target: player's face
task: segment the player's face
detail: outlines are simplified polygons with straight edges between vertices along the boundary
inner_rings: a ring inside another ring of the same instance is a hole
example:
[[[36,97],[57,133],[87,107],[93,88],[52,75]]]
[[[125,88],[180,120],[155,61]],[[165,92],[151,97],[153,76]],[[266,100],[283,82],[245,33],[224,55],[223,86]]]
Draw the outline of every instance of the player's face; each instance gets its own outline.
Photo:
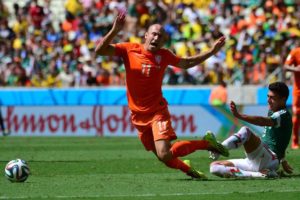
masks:
[[[148,30],[145,35],[145,41],[144,46],[146,50],[150,51],[154,51],[158,50],[164,45],[165,39],[165,33],[163,28],[161,25],[155,24],[156,25],[152,25]]]
[[[283,108],[284,106],[285,108],[285,98],[282,97],[275,93],[271,91],[269,91],[267,97],[268,95],[268,101],[269,109],[273,111],[274,112],[275,112]]]

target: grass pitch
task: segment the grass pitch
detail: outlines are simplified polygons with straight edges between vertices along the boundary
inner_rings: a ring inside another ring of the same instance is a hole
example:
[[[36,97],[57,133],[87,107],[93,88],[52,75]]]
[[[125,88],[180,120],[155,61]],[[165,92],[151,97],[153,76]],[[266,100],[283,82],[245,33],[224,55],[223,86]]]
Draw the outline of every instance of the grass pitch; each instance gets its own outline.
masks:
[[[0,181],[0,199],[102,199],[135,200],[139,199],[156,200],[180,200],[207,199],[211,200],[220,199],[238,200],[243,199],[266,199],[279,200],[298,199],[300,194],[300,150],[294,151],[289,149],[287,157],[294,169],[294,175],[273,180],[246,180],[224,179],[210,175],[208,171],[210,162],[207,151],[198,151],[186,157],[191,160],[194,166],[207,174],[209,181],[193,181],[179,171],[169,169],[159,162],[152,153],[146,152],[137,138],[106,138],[92,137],[88,138],[60,137],[0,137],[0,163],[2,174]],[[31,175],[25,183],[10,183],[4,176],[4,168],[7,162],[16,158],[22,158],[28,162],[31,170]],[[231,151],[231,158],[244,156],[242,150]]]

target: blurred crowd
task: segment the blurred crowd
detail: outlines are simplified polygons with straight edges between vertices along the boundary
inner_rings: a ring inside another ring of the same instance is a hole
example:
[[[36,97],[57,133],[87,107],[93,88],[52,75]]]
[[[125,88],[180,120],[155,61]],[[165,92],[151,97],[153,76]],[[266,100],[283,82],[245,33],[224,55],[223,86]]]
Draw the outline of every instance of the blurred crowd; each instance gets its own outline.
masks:
[[[227,37],[226,46],[217,54],[209,59],[204,63],[188,70],[181,70],[173,66],[167,68],[163,83],[169,85],[214,85],[224,82],[228,84],[264,84],[267,78],[278,79],[284,60],[291,49],[300,45],[300,1],[292,0],[151,0],[66,0],[61,2],[65,13],[62,21],[55,22],[54,11],[50,0],[24,0],[25,4],[21,6],[17,0],[13,5],[13,9],[9,10],[4,0],[0,0],[0,86],[53,87],[75,87],[121,85],[125,84],[125,72],[122,60],[116,57],[101,57],[96,55],[94,51],[97,41],[103,37],[110,29],[117,13],[120,10],[127,10],[127,19],[125,28],[113,42],[142,42],[144,34],[150,24],[157,23],[163,24],[169,37],[166,46],[180,56],[191,56],[209,49],[217,38],[223,35]]]

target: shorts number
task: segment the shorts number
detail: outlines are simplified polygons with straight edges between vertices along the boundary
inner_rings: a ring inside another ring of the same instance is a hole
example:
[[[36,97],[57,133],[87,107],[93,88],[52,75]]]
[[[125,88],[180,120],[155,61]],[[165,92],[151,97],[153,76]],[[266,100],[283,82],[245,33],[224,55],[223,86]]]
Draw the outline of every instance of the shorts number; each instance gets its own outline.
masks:
[[[163,132],[166,131],[167,127],[167,121],[158,121],[157,124],[158,124],[158,128],[159,132]]]

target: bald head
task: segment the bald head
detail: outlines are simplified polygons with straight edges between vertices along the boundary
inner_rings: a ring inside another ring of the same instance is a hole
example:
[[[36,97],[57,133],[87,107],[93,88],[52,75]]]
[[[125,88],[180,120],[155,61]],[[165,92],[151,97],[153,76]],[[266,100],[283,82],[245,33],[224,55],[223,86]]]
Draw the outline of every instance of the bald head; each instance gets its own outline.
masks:
[[[165,34],[165,31],[162,25],[158,24],[154,24],[150,26],[149,25],[147,32],[150,32],[154,30],[158,30]]]

